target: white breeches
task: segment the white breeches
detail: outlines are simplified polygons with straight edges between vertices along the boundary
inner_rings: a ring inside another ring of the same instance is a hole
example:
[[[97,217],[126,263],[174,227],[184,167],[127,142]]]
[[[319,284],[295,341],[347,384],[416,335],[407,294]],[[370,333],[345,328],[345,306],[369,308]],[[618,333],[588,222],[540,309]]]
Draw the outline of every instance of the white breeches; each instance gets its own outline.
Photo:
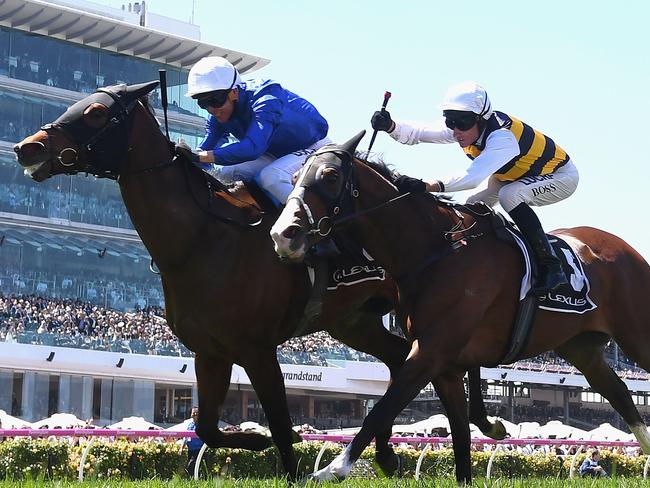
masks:
[[[491,207],[499,203],[507,213],[521,203],[525,203],[530,206],[543,206],[561,201],[573,194],[577,187],[579,180],[579,172],[570,159],[566,164],[554,173],[541,176],[524,177],[513,182],[504,182],[497,180],[493,175],[489,178],[487,188],[469,197],[467,203],[482,201]]]
[[[293,188],[291,180],[293,175],[304,163],[307,157],[323,146],[332,143],[328,136],[307,147],[276,159],[273,155],[265,154],[257,159],[229,166],[213,165],[209,172],[223,183],[230,183],[236,181],[248,182],[254,180],[271,196],[283,205]]]

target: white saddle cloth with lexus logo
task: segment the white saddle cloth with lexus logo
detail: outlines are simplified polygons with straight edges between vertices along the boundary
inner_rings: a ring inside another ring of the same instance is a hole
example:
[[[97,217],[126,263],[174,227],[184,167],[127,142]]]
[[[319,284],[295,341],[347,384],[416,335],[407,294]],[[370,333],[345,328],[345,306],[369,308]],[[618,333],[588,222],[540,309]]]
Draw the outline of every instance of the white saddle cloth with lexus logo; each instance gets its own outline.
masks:
[[[569,283],[560,287],[540,298],[539,303],[539,308],[551,311],[582,314],[598,307],[589,297],[590,285],[589,280],[584,271],[583,266],[575,250],[570,244],[577,248],[581,243],[573,238],[566,236],[562,238],[552,235],[548,235],[549,241],[561,262],[565,274]],[[522,251],[526,266],[525,274],[522,280],[520,291],[520,300],[523,300],[530,290],[532,285],[532,277],[531,258],[527,248],[519,234],[508,227],[508,232],[510,232]]]

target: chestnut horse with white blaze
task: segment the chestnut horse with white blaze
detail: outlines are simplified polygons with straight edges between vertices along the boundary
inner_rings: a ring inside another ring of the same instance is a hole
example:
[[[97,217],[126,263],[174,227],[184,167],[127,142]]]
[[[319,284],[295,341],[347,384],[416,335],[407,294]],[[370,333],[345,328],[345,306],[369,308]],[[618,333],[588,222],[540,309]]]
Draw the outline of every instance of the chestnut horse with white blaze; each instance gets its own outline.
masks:
[[[400,195],[386,166],[356,160],[353,153],[363,133],[343,145],[322,148],[308,159],[298,176],[296,185],[272,233],[279,256],[300,261],[309,247],[335,232],[345,233],[347,238],[356,240],[399,283],[400,307],[408,317],[408,332],[413,342],[408,358],[383,397],[370,412],[353,442],[327,467],[315,474],[317,479],[343,478],[375,434],[388,428],[399,413],[430,380],[447,410],[452,432],[458,482],[471,481],[469,427],[462,378],[466,370],[498,363],[506,352],[517,307],[524,266],[520,250],[497,238],[486,216],[430,194]],[[580,369],[593,389],[605,397],[626,422],[646,453],[650,453],[650,437],[626,386],[604,360],[604,346],[613,338],[628,357],[650,371],[650,310],[645,304],[650,286],[650,268],[642,256],[621,239],[596,228],[580,227],[553,231],[571,245],[580,260],[591,287],[589,293],[597,308],[582,314],[538,310],[527,345],[520,354],[520,360],[551,350]],[[450,236],[469,231],[465,245],[451,247]]]

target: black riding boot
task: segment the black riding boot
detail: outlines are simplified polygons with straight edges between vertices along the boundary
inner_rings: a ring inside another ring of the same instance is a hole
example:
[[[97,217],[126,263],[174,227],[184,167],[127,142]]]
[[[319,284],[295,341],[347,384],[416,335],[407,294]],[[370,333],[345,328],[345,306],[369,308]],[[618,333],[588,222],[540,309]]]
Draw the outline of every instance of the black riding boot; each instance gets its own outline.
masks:
[[[533,295],[540,297],[562,285],[568,283],[560,262],[548,240],[539,220],[532,209],[524,203],[522,203],[508,213],[513,219],[529,244],[537,261],[539,273],[531,291]]]

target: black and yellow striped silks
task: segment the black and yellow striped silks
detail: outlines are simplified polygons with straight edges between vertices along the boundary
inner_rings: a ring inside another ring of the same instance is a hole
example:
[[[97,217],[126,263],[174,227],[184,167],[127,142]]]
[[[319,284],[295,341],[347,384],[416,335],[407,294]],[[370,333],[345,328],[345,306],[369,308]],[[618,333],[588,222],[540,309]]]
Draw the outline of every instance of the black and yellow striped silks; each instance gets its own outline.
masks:
[[[485,142],[491,132],[503,128],[510,130],[518,142],[520,154],[496,171],[494,175],[499,181],[514,181],[524,177],[543,175],[552,173],[568,162],[569,156],[561,147],[555,144],[553,140],[517,119],[500,112],[495,112],[488,121],[485,131],[476,143],[463,149],[470,159],[476,158],[485,148]]]

